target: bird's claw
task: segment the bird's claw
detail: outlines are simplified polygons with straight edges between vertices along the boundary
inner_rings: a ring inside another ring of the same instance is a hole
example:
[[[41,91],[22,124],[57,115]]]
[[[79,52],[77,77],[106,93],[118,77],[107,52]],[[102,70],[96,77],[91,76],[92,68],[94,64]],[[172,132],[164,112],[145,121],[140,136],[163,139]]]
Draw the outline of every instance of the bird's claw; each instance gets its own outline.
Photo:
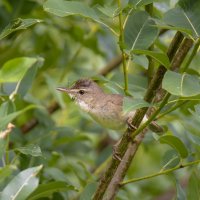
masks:
[[[131,131],[134,131],[138,128],[132,124],[132,119],[128,118],[130,119],[127,119],[127,123],[128,127]]]
[[[117,152],[118,142],[114,145],[113,146],[113,159],[117,160],[121,162],[122,161],[122,157],[121,159],[120,155],[118,151]]]

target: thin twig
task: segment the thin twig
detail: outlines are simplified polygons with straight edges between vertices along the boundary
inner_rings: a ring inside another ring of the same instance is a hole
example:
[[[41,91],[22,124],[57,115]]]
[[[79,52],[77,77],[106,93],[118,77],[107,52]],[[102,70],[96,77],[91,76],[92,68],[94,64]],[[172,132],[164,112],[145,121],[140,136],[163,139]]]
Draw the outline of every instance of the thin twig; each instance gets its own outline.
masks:
[[[189,162],[184,164],[179,165],[170,169],[167,169],[163,171],[158,172],[153,174],[138,178],[134,178],[123,182],[119,185],[122,186],[123,186],[130,183],[137,182],[143,180],[144,180],[158,176],[163,175],[165,175],[176,170],[177,170],[190,166],[195,165],[200,163],[200,160],[196,160],[196,161]]]
[[[126,62],[126,55],[124,51],[124,32],[122,18],[121,2],[121,0],[118,0],[119,16],[119,28],[120,32],[119,37],[119,44],[122,55],[123,70],[124,80],[124,90],[125,94],[128,94],[128,68]]]

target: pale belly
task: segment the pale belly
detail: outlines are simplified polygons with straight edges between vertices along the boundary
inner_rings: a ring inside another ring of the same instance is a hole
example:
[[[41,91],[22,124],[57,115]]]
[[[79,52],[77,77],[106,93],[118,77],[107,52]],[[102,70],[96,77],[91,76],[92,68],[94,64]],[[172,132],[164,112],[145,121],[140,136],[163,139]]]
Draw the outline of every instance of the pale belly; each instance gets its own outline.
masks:
[[[126,126],[126,124],[125,120],[122,119],[124,118],[114,115],[116,114],[110,115],[107,114],[99,116],[98,114],[98,116],[94,113],[89,113],[92,118],[98,123],[104,127],[109,129],[118,130],[125,130]]]

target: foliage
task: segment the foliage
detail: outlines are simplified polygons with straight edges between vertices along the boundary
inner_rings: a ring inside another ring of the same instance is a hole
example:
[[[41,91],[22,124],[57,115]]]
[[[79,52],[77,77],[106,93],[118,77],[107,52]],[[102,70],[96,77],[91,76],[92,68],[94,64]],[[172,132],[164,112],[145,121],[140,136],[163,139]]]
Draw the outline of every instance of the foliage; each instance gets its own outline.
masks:
[[[104,1],[95,0],[87,1],[41,0],[5,0],[0,2],[0,121],[0,186],[1,190],[0,199],[84,199],[90,199],[96,190],[99,177],[106,168],[109,157],[112,153],[113,140],[119,139],[120,135],[110,130],[105,129],[94,122],[73,103],[68,96],[61,94],[55,89],[59,86],[70,86],[75,80],[85,77],[95,78],[106,92],[119,93],[124,94],[125,80],[128,80],[128,94],[134,98],[125,98],[123,106],[124,111],[153,106],[158,109],[160,102],[151,104],[144,101],[143,97],[148,87],[149,81],[155,73],[159,65],[163,65],[167,70],[161,86],[171,95],[169,100],[160,113],[156,116],[159,124],[168,128],[164,135],[159,136],[149,131],[137,153],[126,175],[127,180],[136,177],[141,177],[158,172],[155,176],[144,178],[143,182],[139,182],[139,178],[132,183],[124,185],[117,194],[117,199],[155,199],[171,192],[172,188],[176,187],[175,195],[177,199],[200,199],[199,169],[198,162],[193,162],[200,159],[200,136],[199,132],[200,110],[200,78],[200,69],[199,64],[200,56],[198,52],[200,28],[200,4],[198,0],[189,1],[185,0],[174,1],[154,0]],[[185,38],[193,39],[194,47],[189,53],[183,63],[175,73],[170,68],[171,64],[167,54],[167,49],[176,31],[182,32]],[[113,59],[117,59],[122,52],[124,68],[116,67],[104,77],[100,76],[102,70]],[[173,173],[165,173],[165,169],[174,169]],[[186,166],[187,169],[176,170]],[[15,127],[10,127],[11,122]],[[186,184],[182,184],[186,179]]]

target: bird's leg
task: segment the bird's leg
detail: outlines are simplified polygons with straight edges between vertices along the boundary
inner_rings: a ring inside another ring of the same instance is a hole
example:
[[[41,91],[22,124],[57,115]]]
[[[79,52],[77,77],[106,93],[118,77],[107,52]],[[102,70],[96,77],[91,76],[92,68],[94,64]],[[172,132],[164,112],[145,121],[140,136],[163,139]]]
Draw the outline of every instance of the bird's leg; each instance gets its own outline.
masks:
[[[128,117],[126,121],[127,124],[129,129],[132,131],[134,131],[138,128],[132,124],[132,118],[130,117]]]
[[[119,139],[113,146],[113,158],[121,162],[122,160],[123,159],[119,157],[119,152],[117,150],[120,143],[122,139]]]
[[[117,141],[116,144],[113,145],[113,158],[117,160],[122,161],[122,158],[119,157],[119,152],[117,152],[118,146],[120,143],[122,139],[121,139]],[[133,125],[132,124],[132,117],[128,117],[126,121],[127,124],[129,129],[132,131],[134,131],[138,128],[136,127]],[[128,132],[127,137],[130,137],[130,132]]]

